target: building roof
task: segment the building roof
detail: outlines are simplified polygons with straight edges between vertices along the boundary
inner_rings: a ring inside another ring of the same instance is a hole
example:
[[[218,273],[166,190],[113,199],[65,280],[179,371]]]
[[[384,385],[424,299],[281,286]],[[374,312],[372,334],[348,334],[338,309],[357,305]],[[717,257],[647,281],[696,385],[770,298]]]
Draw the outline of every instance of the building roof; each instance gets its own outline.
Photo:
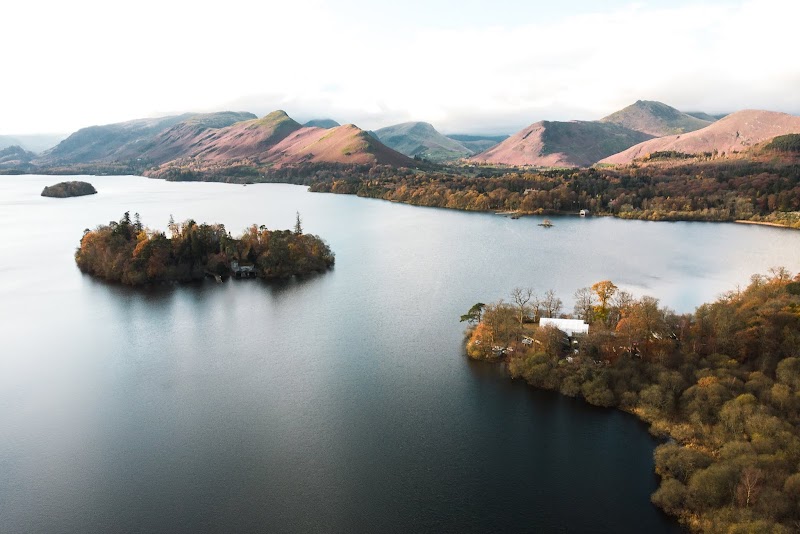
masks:
[[[543,318],[541,318],[539,322],[539,327],[552,326],[566,333],[567,335],[572,336],[575,334],[588,334],[589,330],[589,325],[583,321],[578,319]]]

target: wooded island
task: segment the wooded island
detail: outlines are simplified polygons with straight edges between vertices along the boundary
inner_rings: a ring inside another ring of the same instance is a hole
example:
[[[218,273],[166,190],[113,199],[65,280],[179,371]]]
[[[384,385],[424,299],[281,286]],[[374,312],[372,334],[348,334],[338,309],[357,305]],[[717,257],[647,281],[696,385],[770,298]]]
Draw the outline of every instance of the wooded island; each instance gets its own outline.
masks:
[[[170,235],[144,227],[136,214],[132,219],[127,211],[121,219],[85,232],[74,258],[81,271],[111,281],[134,285],[174,281],[183,282],[201,279],[205,276],[252,275],[266,279],[277,279],[326,271],[334,265],[335,256],[326,243],[316,235],[303,234],[298,213],[294,230],[269,230],[263,226],[252,225],[239,237],[234,239],[222,224],[198,224],[192,219],[179,224],[171,220],[169,226]]]
[[[69,181],[67,182],[63,182],[50,186],[46,186],[42,191],[41,196],[59,198],[64,198],[89,195],[98,193],[91,183],[80,181]]]

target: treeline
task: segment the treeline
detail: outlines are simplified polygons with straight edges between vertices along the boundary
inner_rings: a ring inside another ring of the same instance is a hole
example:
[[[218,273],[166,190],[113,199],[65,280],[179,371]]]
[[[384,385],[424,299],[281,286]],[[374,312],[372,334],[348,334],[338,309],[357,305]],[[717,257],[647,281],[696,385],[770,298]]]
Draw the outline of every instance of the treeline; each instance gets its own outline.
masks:
[[[569,169],[540,171],[485,169],[399,170],[388,176],[356,174],[311,180],[311,191],[351,194],[417,205],[479,211],[517,211],[530,214],[552,214],[589,209],[592,213],[647,220],[695,220],[708,221],[759,220],[777,213],[800,212],[800,165],[794,162],[748,159],[682,162],[668,165],[636,165],[620,168]]]
[[[230,274],[232,261],[254,266],[257,276],[266,279],[284,278],[324,271],[332,267],[335,260],[334,254],[323,240],[316,236],[302,233],[299,215],[294,230],[270,230],[263,226],[252,226],[236,239],[220,224],[198,224],[192,219],[179,224],[171,220],[169,226],[170,238],[163,232],[148,229],[141,224],[138,214],[132,219],[127,211],[121,219],[85,232],[75,255],[76,264],[83,272],[111,281],[134,285],[171,281],[183,282],[202,279],[207,274],[224,276]]]
[[[538,328],[535,322],[543,311],[537,299],[514,298],[514,303],[478,304],[461,318],[474,324],[468,331],[467,353],[474,358],[504,361],[511,376],[523,378],[532,385],[583,398],[595,405],[616,407],[635,414],[651,425],[651,433],[670,439],[655,450],[656,470],[662,481],[651,500],[695,531],[715,533],[796,533],[800,527],[800,275],[793,278],[785,269],[776,269],[768,276],[754,276],[746,289],[733,291],[689,314],[677,314],[660,306],[653,297],[633,298],[606,280],[577,292],[574,314],[591,322],[589,334],[579,338],[577,345],[553,327]]]

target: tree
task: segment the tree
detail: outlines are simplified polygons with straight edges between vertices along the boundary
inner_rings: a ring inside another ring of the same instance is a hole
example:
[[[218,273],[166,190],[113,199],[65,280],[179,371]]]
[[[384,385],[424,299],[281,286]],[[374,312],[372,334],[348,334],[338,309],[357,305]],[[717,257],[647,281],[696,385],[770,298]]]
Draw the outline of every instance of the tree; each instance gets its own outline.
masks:
[[[618,290],[618,287],[609,280],[605,280],[596,283],[591,286],[592,291],[597,295],[601,309],[606,312],[610,300]]]
[[[513,340],[517,334],[518,330],[516,316],[514,308],[500,300],[498,303],[487,305],[484,310],[482,323],[486,328],[486,339],[492,348],[496,346],[503,348],[507,347]]]
[[[524,288],[516,287],[512,290],[511,295],[517,310],[517,315],[520,325],[524,325],[524,321],[528,308],[528,303],[533,299],[533,290],[530,288]]]
[[[590,288],[586,287],[577,290],[574,294],[575,301],[574,314],[589,324],[593,316],[593,311],[595,303],[595,294]]]
[[[303,233],[301,223],[301,218],[299,214],[299,210],[296,213],[296,220],[294,228],[294,234],[299,235]]]
[[[755,503],[759,496],[764,479],[764,473],[759,469],[752,466],[746,466],[743,470],[738,484],[736,488],[736,498],[739,505],[743,507],[748,508]]]
[[[597,295],[599,301],[599,305],[595,311],[595,317],[603,320],[604,322],[608,320],[609,313],[609,302],[619,288],[607,279],[596,283],[591,286],[591,290]]]
[[[541,306],[542,306],[544,315],[549,318],[556,317],[560,314],[563,304],[562,300],[558,298],[554,290],[550,289],[545,294],[543,299],[541,301]]]
[[[468,312],[460,317],[460,322],[467,322],[472,325],[479,323],[482,319],[483,310],[486,305],[480,302],[475,304],[470,308]]]

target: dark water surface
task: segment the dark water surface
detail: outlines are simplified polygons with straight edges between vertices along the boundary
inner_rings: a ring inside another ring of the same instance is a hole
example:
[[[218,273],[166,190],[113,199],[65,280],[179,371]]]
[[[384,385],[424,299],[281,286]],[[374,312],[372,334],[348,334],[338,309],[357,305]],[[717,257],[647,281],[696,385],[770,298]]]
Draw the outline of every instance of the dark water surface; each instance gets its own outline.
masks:
[[[727,224],[654,223],[560,217],[549,231],[536,226],[537,220],[419,208],[353,197],[307,193],[303,187],[280,185],[175,184],[135,177],[91,177],[100,194],[72,199],[40,198],[40,189],[63,178],[26,176],[0,179],[0,532],[675,532],[677,527],[648,502],[657,481],[651,469],[654,441],[633,417],[527,387],[506,377],[498,367],[469,363],[462,354],[462,326],[457,317],[474,303],[504,297],[516,284],[556,290],[566,302],[576,288],[607,278],[637,294],[650,294],[684,312],[775,264],[800,269],[800,232]],[[335,271],[306,280],[271,286],[256,280],[137,290],[97,282],[77,271],[72,256],[83,229],[120,217],[125,210],[138,211],[148,226],[165,228],[169,217],[223,223],[236,234],[251,222],[289,229],[299,209],[306,230],[324,236],[338,256]]]

